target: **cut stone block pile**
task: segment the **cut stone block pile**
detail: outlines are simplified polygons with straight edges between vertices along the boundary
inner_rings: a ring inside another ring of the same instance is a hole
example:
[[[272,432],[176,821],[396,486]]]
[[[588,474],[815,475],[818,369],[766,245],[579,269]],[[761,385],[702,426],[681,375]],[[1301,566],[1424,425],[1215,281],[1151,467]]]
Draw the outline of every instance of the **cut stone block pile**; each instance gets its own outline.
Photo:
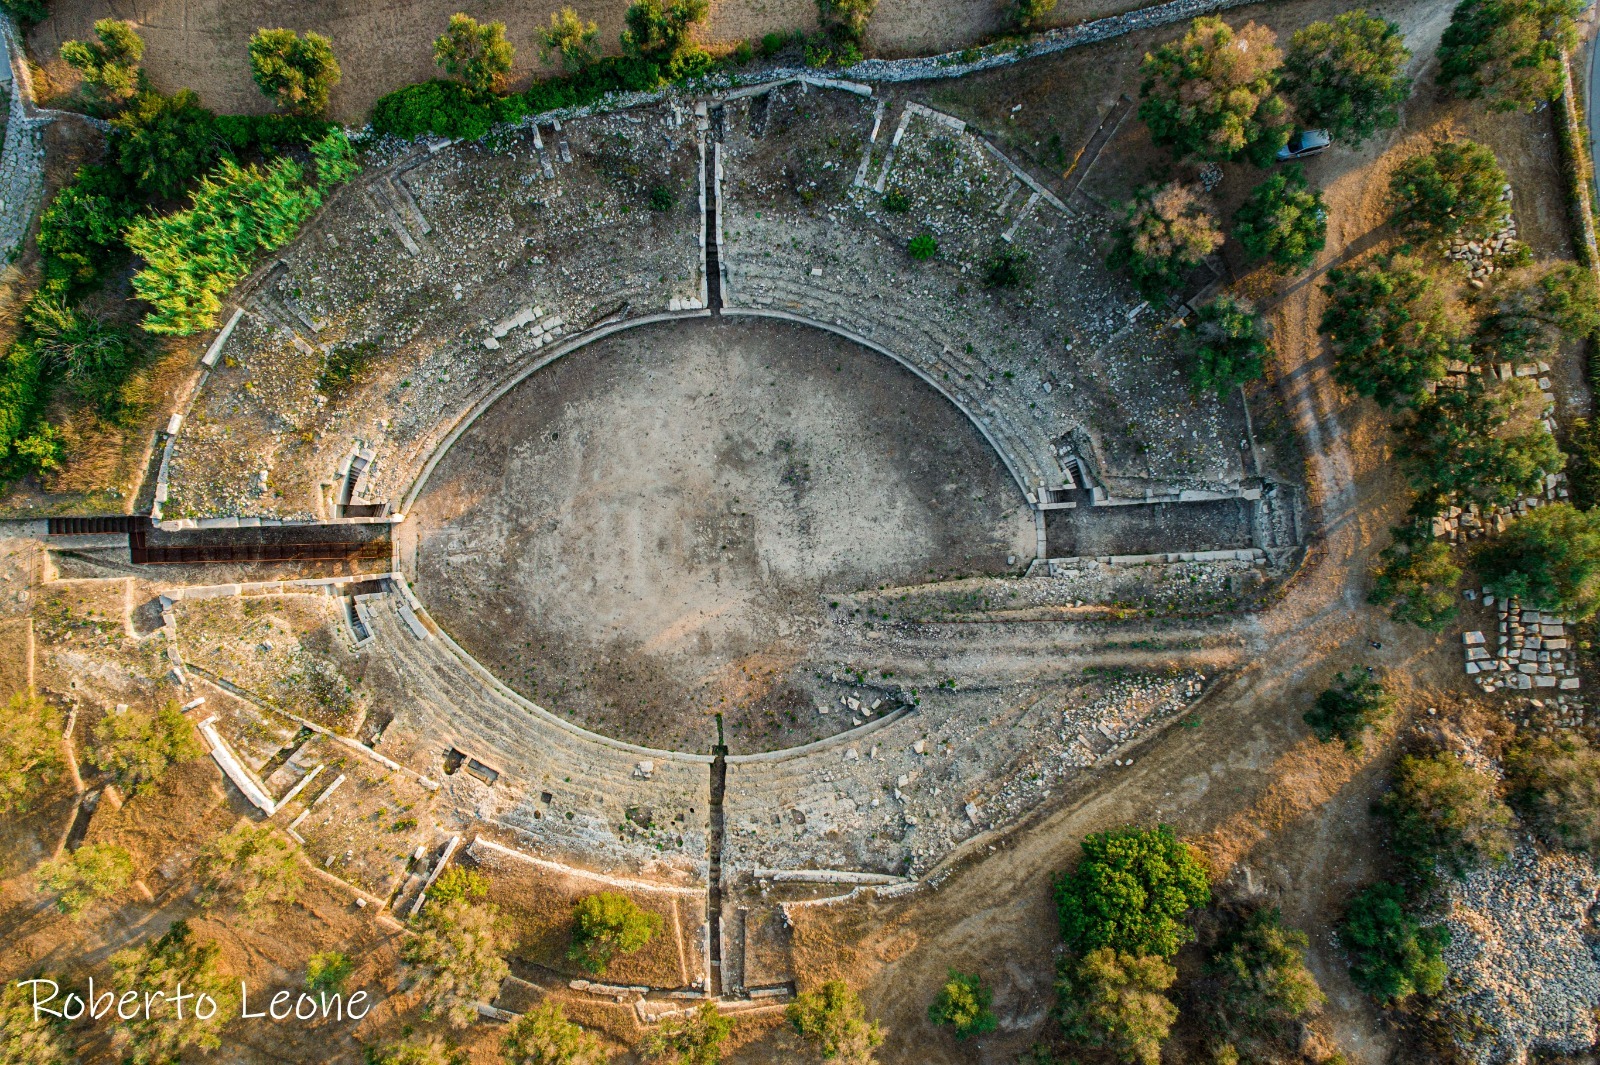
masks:
[[[1485,279],[1498,269],[1497,258],[1512,255],[1516,246],[1517,228],[1515,220],[1508,216],[1507,222],[1500,230],[1480,240],[1458,238],[1451,241],[1445,252],[1447,258],[1464,263],[1468,270],[1469,283],[1473,288],[1482,289],[1485,285]],[[1511,186],[1507,184],[1502,187],[1501,200],[1509,205],[1513,196]]]
[[[1577,690],[1580,683],[1565,620],[1558,615],[1520,607],[1517,598],[1497,604],[1498,638],[1495,653],[1491,655],[1485,634],[1478,630],[1463,633],[1466,673],[1475,678],[1484,692],[1508,689],[1556,688],[1560,690]],[[1494,606],[1493,595],[1485,595],[1485,604]]]

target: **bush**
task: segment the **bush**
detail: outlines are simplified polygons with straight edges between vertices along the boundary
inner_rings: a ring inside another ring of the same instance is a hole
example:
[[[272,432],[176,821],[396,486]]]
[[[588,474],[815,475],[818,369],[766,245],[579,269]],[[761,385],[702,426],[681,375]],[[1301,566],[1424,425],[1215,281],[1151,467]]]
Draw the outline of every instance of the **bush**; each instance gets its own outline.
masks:
[[[1055,9],[1057,0],[1011,0],[1010,8],[1013,25],[1020,31],[1026,33],[1031,32],[1041,27]]]
[[[1189,379],[1194,391],[1213,391],[1220,399],[1239,385],[1262,377],[1270,348],[1264,334],[1264,327],[1249,305],[1230,296],[1224,295],[1201,307],[1189,327],[1185,342],[1190,354]]]
[[[44,400],[44,391],[41,380],[42,361],[31,345],[20,343],[0,355],[0,458],[4,458],[6,471],[10,477],[33,471],[39,467],[32,461],[31,442],[39,438],[26,435],[35,425]]]
[[[645,1060],[666,1062],[672,1065],[714,1065],[721,1060],[720,1047],[732,1031],[733,1022],[719,1013],[712,1002],[703,1000],[693,1013],[687,1016],[668,1019],[648,1038],[640,1049]]]
[[[625,16],[626,27],[622,35],[622,45],[626,54],[637,56],[674,57],[687,48],[692,28],[697,23],[704,21],[709,13],[709,0],[639,0],[629,6]]]
[[[568,958],[593,974],[602,975],[616,955],[633,953],[644,947],[662,928],[662,919],[659,914],[643,910],[625,895],[607,892],[582,897],[575,906],[574,922]]]
[[[220,115],[215,118],[215,130],[226,149],[236,156],[249,155],[271,156],[289,148],[311,145],[337,131],[335,124],[317,116],[290,114],[269,114],[265,115]]]
[[[1572,503],[1581,509],[1588,509],[1600,504],[1600,425],[1587,418],[1575,417],[1570,421],[1565,450],[1568,457],[1566,472]]]
[[[907,213],[911,206],[909,198],[902,190],[892,189],[885,193],[881,201],[884,210],[890,213]]]
[[[1335,356],[1333,376],[1342,386],[1386,406],[1407,403],[1421,394],[1428,383],[1442,379],[1450,362],[1467,354],[1462,327],[1435,278],[1421,261],[1411,256],[1395,256],[1385,261],[1331,269],[1323,289],[1329,300],[1319,327],[1331,340]]]
[[[261,92],[283,110],[301,116],[320,115],[326,110],[331,89],[341,81],[342,74],[328,37],[308,31],[303,38],[290,29],[260,29],[250,39],[248,50],[253,78]]]
[[[316,952],[307,960],[306,989],[312,992],[342,993],[355,968],[351,959],[341,951]]]
[[[1027,265],[1028,253],[1014,248],[1006,247],[996,250],[984,264],[984,283],[987,287],[995,289],[1009,289],[1027,287],[1032,284]]]
[[[45,20],[49,15],[48,0],[0,0],[0,7],[17,22],[20,30],[25,33],[35,25]]]
[[[677,198],[673,190],[667,186],[657,185],[652,188],[649,193],[649,205],[652,210],[663,213],[670,211],[676,206]]]
[[[370,120],[375,132],[410,139],[430,134],[454,139],[477,140],[488,133],[493,124],[492,109],[460,83],[435,80],[405,87],[380,98],[374,105]]]
[[[77,395],[95,406],[103,417],[111,417],[121,405],[121,387],[127,372],[137,357],[137,345],[130,331],[123,327],[109,324],[69,308],[61,297],[39,292],[29,304],[25,316],[26,330],[21,342],[30,344],[43,361],[47,371],[64,377]]]
[[[823,33],[837,44],[859,48],[865,42],[865,32],[878,0],[816,0],[818,11],[818,21]]]
[[[1449,544],[1415,535],[1397,536],[1394,542],[1381,553],[1379,566],[1374,575],[1374,585],[1367,602],[1376,605],[1391,605],[1390,616],[1398,621],[1414,624],[1429,631],[1440,631],[1454,620],[1458,612],[1455,590],[1463,571],[1452,560],[1452,551]]]
[[[1300,121],[1309,126],[1326,128],[1335,139],[1358,144],[1378,132],[1396,127],[1399,107],[1409,95],[1412,84],[1403,72],[1411,56],[1398,25],[1360,9],[1337,16],[1332,22],[1315,22],[1292,35],[1283,69],[1285,89],[1295,106]]]
[[[1524,515],[1480,548],[1474,560],[1484,580],[1504,596],[1517,596],[1524,605],[1585,619],[1593,615],[1600,602],[1600,510],[1582,511],[1564,502],[1544,505]]]
[[[1508,181],[1491,149],[1471,141],[1444,141],[1436,143],[1430,151],[1411,157],[1397,167],[1391,176],[1388,195],[1394,223],[1403,233],[1416,240],[1482,239],[1500,231],[1511,218],[1510,203],[1502,197]]]
[[[546,999],[516,1020],[509,1028],[502,1042],[503,1058],[507,1065],[603,1065],[610,1059],[600,1041],[579,1026],[566,1020],[560,1004]]]
[[[1484,313],[1473,347],[1480,363],[1539,361],[1553,356],[1564,339],[1578,340],[1600,335],[1600,294],[1591,271],[1574,263],[1543,264],[1520,270],[1496,272],[1492,286],[1480,299]]]
[[[43,291],[67,295],[96,284],[127,251],[121,233],[136,214],[136,206],[128,199],[129,187],[121,172],[101,163],[78,168],[72,180],[58,191],[41,215],[37,243],[42,259]]]
[[[208,906],[225,899],[247,917],[257,916],[267,904],[294,902],[303,881],[296,848],[268,827],[242,822],[207,845],[201,855],[199,869],[202,886],[201,903]]]
[[[572,7],[564,7],[558,12],[552,13],[549,27],[542,34],[543,57],[547,60],[557,55],[566,69],[572,72],[581,71],[594,63],[598,58],[596,43],[599,31],[596,22],[585,22]]]
[[[1442,950],[1450,943],[1450,933],[1445,925],[1420,926],[1404,907],[1404,892],[1397,886],[1380,882],[1364,890],[1353,899],[1338,930],[1339,940],[1350,956],[1352,978],[1356,986],[1385,1005],[1400,1003],[1415,993],[1434,994],[1443,989],[1447,972]]]
[[[118,991],[137,994],[135,1001],[144,1001],[144,995],[171,994],[177,984],[198,997],[181,1021],[172,1010],[137,1011],[131,1019],[123,1020],[119,1014],[118,1030],[129,1038],[123,1053],[136,1065],[176,1061],[184,1050],[191,1047],[207,1052],[221,1045],[221,1030],[235,1016],[237,1004],[234,985],[219,969],[220,948],[213,941],[196,939],[185,920],[178,920],[157,940],[112,954],[110,961]],[[208,998],[210,1012],[203,1018],[198,1013]]]
[[[4,728],[0,730],[0,815],[26,812],[44,786],[54,782],[66,767],[61,751],[62,727],[58,711],[30,690],[12,695],[4,711]]]
[[[161,781],[172,764],[198,759],[204,753],[190,723],[175,702],[169,702],[153,713],[132,709],[109,713],[96,725],[93,736],[91,759],[98,768],[112,775],[119,786],[135,795],[147,792]]]
[[[316,391],[331,398],[346,395],[356,384],[365,379],[373,361],[382,354],[382,337],[331,348],[325,355],[322,369],[315,381]]]
[[[1463,0],[1455,9],[1439,46],[1438,83],[1465,99],[1485,99],[1492,111],[1530,110],[1561,95],[1563,54],[1576,48],[1578,38],[1575,22],[1583,7],[1579,0]]]
[[[1160,299],[1181,285],[1185,276],[1224,241],[1213,214],[1193,188],[1175,182],[1162,186],[1146,186],[1138,191],[1133,200],[1124,205],[1124,219],[1109,261],[1114,268],[1127,268],[1140,292],[1149,299]]]
[[[458,866],[452,866],[444,871],[436,880],[428,892],[430,902],[441,904],[461,900],[474,901],[486,898],[489,886],[486,878],[478,871]]]
[[[1510,801],[1521,816],[1549,845],[1593,853],[1600,850],[1600,755],[1580,733],[1571,732],[1559,736],[1537,735],[1522,737],[1508,753],[1506,768]]]
[[[977,974],[962,974],[952,967],[948,972],[948,978],[928,1010],[930,1023],[951,1027],[958,1040],[995,1031],[998,1021],[991,1009],[992,995]]]
[[[96,41],[68,40],[61,45],[60,54],[63,61],[78,71],[86,84],[92,87],[109,104],[120,106],[133,99],[141,87],[142,75],[140,64],[144,51],[144,43],[130,22],[107,18],[96,21],[93,26]]]
[[[911,258],[918,261],[930,260],[938,254],[938,245],[934,237],[927,233],[923,233],[911,238],[907,250]]]
[[[216,161],[221,151],[213,114],[201,105],[198,95],[185,88],[168,97],[149,89],[138,94],[130,107],[111,122],[115,132],[112,143],[118,165],[145,196],[172,199],[181,194],[193,180]]]
[[[1119,1060],[1137,1065],[1156,1065],[1179,1009],[1164,995],[1176,979],[1176,970],[1159,956],[1137,957],[1100,947],[1079,960],[1062,959],[1056,984],[1058,999],[1057,1016],[1068,1038],[1088,1045],[1108,1048]]]
[[[36,873],[40,889],[55,895],[57,905],[61,912],[77,917],[94,902],[109,898],[123,891],[133,881],[134,869],[132,857],[125,848],[109,843],[86,843],[76,849],[40,866]]]
[[[1214,1004],[1219,1029],[1232,1043],[1251,1038],[1290,1036],[1293,1024],[1325,1001],[1325,996],[1304,961],[1309,941],[1303,932],[1284,926],[1279,908],[1258,909],[1247,917],[1240,928],[1222,941],[1208,966],[1220,985]]]
[[[36,1017],[32,1003],[33,989],[15,981],[7,981],[0,989],[0,1061],[10,1065],[70,1065],[77,1060],[64,1043],[59,1025]]]
[[[1542,490],[1546,475],[1560,471],[1565,460],[1550,433],[1538,419],[1540,393],[1528,382],[1516,381],[1492,389],[1481,376],[1472,376],[1464,388],[1441,388],[1415,402],[1403,426],[1397,457],[1420,498],[1413,511],[1431,516],[1452,503],[1474,502],[1503,505]]]
[[[837,1062],[841,1065],[874,1065],[874,1049],[883,1043],[883,1032],[877,1022],[868,1022],[860,997],[841,980],[830,980],[816,990],[802,993],[785,1008],[785,1017],[796,1033],[814,1045],[824,1061]]]
[[[1337,674],[1334,685],[1319,694],[1312,709],[1302,717],[1320,741],[1325,742],[1340,739],[1350,750],[1360,750],[1364,731],[1380,724],[1391,713],[1393,701],[1379,682],[1363,671]]]
[[[1153,141],[1182,156],[1222,162],[1241,154],[1260,165],[1270,165],[1277,151],[1286,144],[1292,129],[1286,107],[1275,92],[1282,55],[1271,30],[1250,22],[1237,32],[1219,17],[1196,18],[1184,38],[1147,54],[1143,62],[1139,117],[1149,126]]]
[[[414,924],[417,934],[403,945],[402,958],[416,969],[418,986],[422,988],[425,1014],[430,1019],[442,1017],[454,1028],[470,1025],[477,1017],[476,1003],[493,1000],[509,969],[502,956],[511,946],[493,905],[475,904],[464,899],[428,903]]]
[[[308,145],[308,151],[314,161],[316,169],[315,183],[320,190],[326,190],[350,180],[362,169],[356,159],[354,148],[342,130],[332,129],[319,139]]]
[[[1297,164],[1280,169],[1254,189],[1249,200],[1236,213],[1233,233],[1251,259],[1268,259],[1278,272],[1287,274],[1308,269],[1325,245],[1326,213],[1320,192],[1309,189],[1302,168]]]
[[[1455,753],[1444,752],[1428,756],[1403,756],[1397,765],[1393,785],[1378,806],[1390,824],[1396,850],[1425,882],[1430,881],[1438,867],[1459,876],[1483,862],[1502,862],[1513,848],[1510,835],[1511,813],[1498,796],[1495,778],[1467,766]]]
[[[1194,932],[1179,922],[1194,906],[1204,906],[1211,898],[1210,882],[1199,858],[1189,845],[1180,841],[1169,825],[1141,829],[1132,826],[1096,833],[1083,840],[1083,858],[1074,870],[1057,878],[1055,885],[1056,911],[1061,920],[1061,934],[1069,949],[1083,953],[1103,947],[1138,957],[1154,953],[1169,958],[1194,937]]]
[[[436,39],[434,45],[434,61],[448,74],[459,79],[475,92],[481,94],[494,92],[512,68],[514,48],[506,38],[504,22],[479,23],[468,15],[458,12],[450,17],[445,33]]]

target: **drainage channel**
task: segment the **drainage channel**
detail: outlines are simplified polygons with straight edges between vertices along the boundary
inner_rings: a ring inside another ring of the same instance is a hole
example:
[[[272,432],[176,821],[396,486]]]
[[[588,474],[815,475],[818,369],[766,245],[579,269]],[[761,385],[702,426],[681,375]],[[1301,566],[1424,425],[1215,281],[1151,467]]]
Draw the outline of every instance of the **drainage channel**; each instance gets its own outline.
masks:
[[[722,716],[717,714],[718,742],[712,749],[713,759],[710,778],[710,806],[708,848],[709,867],[708,878],[708,942],[710,977],[709,993],[714,998],[720,998],[724,993],[722,973],[722,856],[725,832],[723,807],[727,770],[726,756],[728,749],[723,741]]]
[[[724,108],[718,106],[711,111],[711,129],[708,133],[705,172],[705,263],[708,307],[713,315],[720,315],[723,306],[718,235],[718,186],[716,175]]]

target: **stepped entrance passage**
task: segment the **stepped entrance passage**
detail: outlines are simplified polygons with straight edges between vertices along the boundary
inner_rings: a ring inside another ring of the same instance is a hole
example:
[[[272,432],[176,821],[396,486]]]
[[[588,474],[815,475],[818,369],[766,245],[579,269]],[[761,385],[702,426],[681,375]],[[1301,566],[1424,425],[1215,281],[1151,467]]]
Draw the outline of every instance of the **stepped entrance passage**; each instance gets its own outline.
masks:
[[[706,751],[715,740],[714,713],[723,712],[732,752],[788,747],[849,727],[848,714],[813,699],[808,684],[849,664],[850,651],[833,645],[830,596],[957,575],[1018,573],[1036,553],[1033,514],[997,455],[958,408],[891,359],[825,331],[788,322],[742,318],[679,321],[630,329],[590,344],[533,373],[483,412],[442,456],[397,532],[402,559],[430,613],[461,646],[520,694],[586,728],[647,746]]]

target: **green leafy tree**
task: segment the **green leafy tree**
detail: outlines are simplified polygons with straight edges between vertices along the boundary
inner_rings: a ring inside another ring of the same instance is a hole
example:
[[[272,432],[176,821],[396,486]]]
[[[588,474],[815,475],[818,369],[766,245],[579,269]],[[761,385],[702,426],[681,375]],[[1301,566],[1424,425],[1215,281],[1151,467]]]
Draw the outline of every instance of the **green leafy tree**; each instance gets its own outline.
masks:
[[[508,1065],[604,1065],[609,1057],[599,1040],[579,1026],[566,1020],[560,1003],[546,1000],[521,1016],[510,1026],[502,1043],[504,1062]]]
[[[1287,274],[1308,269],[1326,243],[1326,211],[1319,191],[1309,189],[1302,168],[1296,164],[1282,168],[1257,186],[1235,215],[1233,234],[1251,258],[1269,260],[1278,272]]]
[[[316,164],[318,186],[325,189],[347,181],[362,169],[355,157],[355,151],[348,138],[342,130],[335,129],[308,145],[308,150]]]
[[[1513,382],[1493,389],[1483,384],[1484,378],[1474,375],[1463,388],[1444,388],[1414,403],[1404,424],[1396,454],[1411,483],[1419,491],[1418,513],[1436,513],[1447,505],[1471,501],[1504,505],[1542,489],[1546,475],[1561,470],[1565,460],[1554,439],[1537,416],[1538,391],[1526,382]]]
[[[865,42],[866,28],[879,0],[816,0],[821,31],[837,44],[859,47]]]
[[[505,24],[501,22],[479,23],[468,15],[458,12],[450,17],[446,32],[434,41],[434,61],[448,74],[459,79],[475,92],[489,93],[497,90],[512,68],[514,49],[506,37]]]
[[[1575,21],[1583,7],[1579,0],[1465,0],[1457,5],[1439,47],[1439,83],[1465,99],[1484,99],[1492,111],[1530,110],[1557,97],[1561,92],[1563,54],[1576,48],[1578,38]]]
[[[997,1027],[998,1021],[991,1008],[992,994],[978,974],[963,974],[950,967],[947,980],[928,1009],[928,1017],[932,1024],[951,1027],[958,1040],[991,1032]]]
[[[1444,925],[1421,926],[1406,909],[1404,891],[1396,885],[1380,882],[1367,888],[1353,899],[1338,930],[1338,938],[1350,957],[1352,979],[1358,987],[1385,1005],[1397,1004],[1418,993],[1435,994],[1443,989],[1448,970],[1442,955],[1451,935]]]
[[[1467,355],[1463,326],[1433,274],[1419,258],[1401,255],[1387,260],[1331,269],[1323,289],[1329,300],[1319,327],[1331,340],[1335,356],[1333,376],[1342,386],[1388,407],[1414,400],[1428,383],[1442,379],[1450,362]]]
[[[1403,72],[1411,56],[1397,24],[1358,9],[1338,16],[1330,22],[1318,21],[1292,35],[1283,68],[1285,91],[1295,105],[1300,121],[1309,126],[1326,128],[1334,138],[1357,145],[1378,132],[1394,128],[1398,123],[1398,109],[1410,93],[1411,83]]]
[[[1128,827],[1089,835],[1081,845],[1083,856],[1076,869],[1058,878],[1053,891],[1063,936],[1069,948],[1084,953],[1104,946],[1137,957],[1152,955],[1169,957],[1194,936],[1193,931],[1180,922],[1190,909],[1207,904],[1210,898],[1208,873],[1194,850],[1177,838],[1170,825],[1151,828]]]
[[[623,50],[628,54],[671,57],[688,47],[693,27],[706,19],[709,13],[709,0],[639,0],[629,7],[625,16],[626,27],[622,35]]]
[[[1600,850],[1600,751],[1596,751],[1582,733],[1571,732],[1558,735],[1524,735],[1508,753],[1506,764],[1509,799],[1523,819],[1550,845],[1594,853]]]
[[[1223,238],[1214,215],[1194,188],[1175,182],[1162,186],[1149,185],[1139,190],[1132,201],[1124,205],[1124,218],[1109,260],[1112,267],[1128,269],[1141,293],[1151,299],[1161,298],[1181,285],[1185,275],[1222,244]]]
[[[62,60],[80,73],[85,83],[91,86],[109,104],[119,107],[132,100],[139,91],[142,81],[140,65],[144,52],[144,42],[129,22],[109,18],[96,21],[93,26],[96,41],[68,40],[59,48]]]
[[[451,1049],[439,1036],[431,1036],[424,1039],[404,1041],[368,1051],[366,1057],[369,1065],[468,1065],[468,1055],[463,1051]]]
[[[1522,516],[1479,550],[1475,560],[1483,579],[1503,595],[1519,597],[1524,605],[1585,619],[1593,615],[1600,604],[1600,510],[1583,511],[1564,503],[1544,505]]]
[[[1380,724],[1392,711],[1393,701],[1379,681],[1363,671],[1337,674],[1334,685],[1319,694],[1312,709],[1304,715],[1304,719],[1318,739],[1325,743],[1339,738],[1352,750],[1360,750],[1365,730]]]
[[[339,951],[317,952],[308,958],[305,985],[308,991],[319,992],[342,993],[355,968],[349,956]]]
[[[1412,157],[1400,164],[1391,175],[1388,195],[1394,223],[1405,234],[1416,240],[1480,239],[1500,231],[1510,219],[1510,203],[1502,197],[1508,180],[1491,149],[1473,141],[1438,141],[1431,150]]]
[[[1056,8],[1057,0],[1011,0],[1011,20],[1018,30],[1025,33],[1032,32],[1038,29],[1047,21],[1049,16]]]
[[[1289,1035],[1295,1022],[1319,1007],[1326,998],[1304,960],[1309,941],[1303,932],[1283,925],[1280,909],[1273,907],[1253,911],[1236,932],[1224,939],[1208,965],[1218,984],[1218,992],[1212,1002],[1219,1027],[1233,1043],[1252,1038],[1271,1038]]]
[[[1263,324],[1246,302],[1224,295],[1201,307],[1189,327],[1186,344],[1191,354],[1189,373],[1191,387],[1196,391],[1213,391],[1220,398],[1239,385],[1258,379],[1264,374],[1265,360],[1270,351]]]
[[[251,38],[248,47],[252,76],[259,89],[282,110],[294,115],[320,115],[326,110],[331,91],[341,80],[342,74],[329,37],[309,31],[302,38],[291,29],[259,29]]]
[[[294,901],[303,882],[296,848],[267,826],[241,822],[228,832],[211,841],[202,853],[199,865],[202,885],[201,902],[207,906],[225,900],[247,916],[259,916],[267,905]]]
[[[1389,605],[1391,617],[1398,621],[1414,624],[1429,631],[1440,631],[1454,620],[1458,612],[1455,591],[1462,575],[1462,569],[1453,562],[1450,544],[1414,535],[1396,536],[1395,541],[1380,554],[1380,564],[1374,574],[1374,584],[1367,601],[1375,605]]]
[[[712,1002],[703,1000],[695,1010],[687,1015],[668,1019],[647,1039],[640,1049],[645,1060],[663,1062],[667,1065],[716,1065],[721,1059],[721,1046],[732,1032],[733,1021],[719,1013]]]
[[[192,726],[175,702],[168,702],[153,713],[134,709],[109,713],[94,728],[91,759],[98,768],[113,775],[118,785],[135,794],[147,792],[160,782],[172,764],[195,760],[203,753]]]
[[[599,32],[597,23],[584,21],[572,7],[564,7],[551,15],[550,25],[542,34],[543,57],[547,60],[557,55],[568,72],[577,73],[593,65],[599,57],[596,45]]]
[[[1141,69],[1143,77],[1139,115],[1149,128],[1154,141],[1181,156],[1222,162],[1241,154],[1260,165],[1268,165],[1292,132],[1285,104],[1276,92],[1282,55],[1271,30],[1251,22],[1236,31],[1219,17],[1196,18],[1184,38],[1145,55]]]
[[[1394,783],[1378,807],[1389,821],[1397,850],[1425,881],[1439,868],[1459,876],[1483,862],[1502,862],[1513,848],[1509,830],[1512,818],[1510,810],[1498,796],[1495,778],[1469,767],[1454,752],[1443,752],[1428,756],[1403,756],[1397,764]]]
[[[1483,316],[1474,339],[1474,351],[1481,363],[1538,361],[1553,356],[1564,339],[1578,340],[1600,335],[1600,294],[1591,271],[1575,263],[1543,264],[1518,270],[1496,272],[1492,286],[1479,298]]]
[[[212,1050],[221,1045],[221,1030],[237,1011],[236,986],[219,968],[220,947],[214,942],[197,938],[184,920],[175,921],[164,935],[140,947],[121,950],[110,958],[117,989],[136,993],[142,1002],[146,993],[170,995],[178,983],[196,997],[180,1019],[175,1010],[137,1011],[131,1019],[119,1019],[117,1027],[128,1039],[124,1059],[136,1065],[166,1065],[177,1060],[185,1049]]]
[[[213,113],[201,105],[199,95],[185,88],[168,97],[152,90],[141,91],[128,108],[111,121],[115,132],[113,143],[118,165],[144,195],[167,199],[176,198],[199,175],[215,162],[221,151]]]
[[[0,720],[0,815],[27,811],[44,786],[54,782],[66,767],[61,748],[62,726],[58,712],[33,691],[15,693],[9,701]]]
[[[619,893],[603,892],[580,898],[575,906],[572,940],[567,957],[595,975],[603,974],[617,954],[631,954],[641,949],[660,931],[663,922],[659,914],[641,909],[628,897]]]
[[[1600,424],[1588,418],[1576,417],[1570,421],[1566,443],[1568,459],[1566,471],[1572,503],[1581,509],[1588,509],[1600,504]]]
[[[509,969],[502,956],[511,946],[496,910],[491,904],[475,904],[463,898],[427,905],[413,925],[417,933],[402,948],[402,958],[414,967],[429,1016],[443,1016],[452,1027],[465,1027],[475,1019],[477,1002],[493,1000]]]
[[[58,1027],[47,1018],[36,1019],[32,1003],[32,988],[8,979],[0,989],[0,1065],[70,1065],[77,1060],[65,1044]]]
[[[489,885],[486,877],[476,870],[458,866],[452,866],[444,871],[436,880],[428,892],[429,899],[437,904],[460,900],[481,900],[487,897]]]
[[[1137,957],[1102,947],[1077,960],[1064,959],[1059,968],[1056,986],[1058,997],[1057,1016],[1068,1038],[1091,1046],[1108,1048],[1120,1061],[1141,1065],[1156,1065],[1179,1010],[1164,994],[1176,980],[1176,969],[1160,956]]]
[[[868,1022],[860,997],[841,980],[830,980],[815,990],[802,993],[786,1007],[785,1017],[794,1030],[817,1049],[823,1061],[836,1062],[840,1065],[875,1065],[874,1050],[882,1044],[884,1035],[877,1021]]]
[[[102,164],[79,167],[70,183],[61,188],[42,213],[36,241],[42,259],[43,293],[70,294],[78,288],[91,287],[127,250],[121,234],[136,213],[136,207],[128,195],[128,182],[119,169]]]
[[[63,912],[76,918],[93,903],[111,898],[126,889],[134,877],[133,859],[126,849],[111,843],[86,843],[78,848],[40,866],[36,872],[40,889],[56,896],[57,907]]]

